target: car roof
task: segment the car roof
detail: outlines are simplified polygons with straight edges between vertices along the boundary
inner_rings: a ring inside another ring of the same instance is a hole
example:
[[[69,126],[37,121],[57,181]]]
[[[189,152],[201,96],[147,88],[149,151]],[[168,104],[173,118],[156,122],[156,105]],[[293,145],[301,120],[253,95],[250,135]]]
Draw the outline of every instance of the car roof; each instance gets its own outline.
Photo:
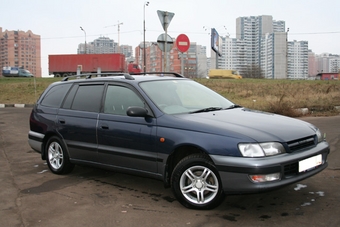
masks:
[[[104,73],[96,74],[98,73],[76,75],[65,77],[60,81],[55,83],[63,83],[67,82],[68,83],[91,82],[98,82],[119,81],[123,81],[129,83],[133,83],[143,81],[161,80],[184,79],[188,79],[183,76],[179,74],[175,73],[167,72],[154,72],[150,73],[131,74],[125,73]],[[73,78],[72,81],[68,79]],[[81,78],[84,77],[86,78]]]

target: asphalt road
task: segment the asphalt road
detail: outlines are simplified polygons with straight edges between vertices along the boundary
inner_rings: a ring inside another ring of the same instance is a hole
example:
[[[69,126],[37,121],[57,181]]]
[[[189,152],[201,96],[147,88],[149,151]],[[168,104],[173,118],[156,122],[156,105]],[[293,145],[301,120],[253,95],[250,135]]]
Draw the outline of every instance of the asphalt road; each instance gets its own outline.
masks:
[[[329,156],[329,167],[321,173],[303,181],[272,192],[248,195],[227,196],[222,205],[215,209],[206,211],[189,210],[180,205],[174,198],[170,189],[164,189],[162,182],[150,179],[81,166],[77,166],[71,174],[61,176],[52,174],[49,170],[45,162],[41,160],[39,154],[31,150],[27,142],[27,134],[29,129],[28,120],[31,108],[0,108],[0,117],[0,226],[74,226],[181,226],[298,226],[340,226],[340,180],[340,115],[335,117],[301,118],[314,124],[327,134],[327,140],[331,146],[331,152]]]

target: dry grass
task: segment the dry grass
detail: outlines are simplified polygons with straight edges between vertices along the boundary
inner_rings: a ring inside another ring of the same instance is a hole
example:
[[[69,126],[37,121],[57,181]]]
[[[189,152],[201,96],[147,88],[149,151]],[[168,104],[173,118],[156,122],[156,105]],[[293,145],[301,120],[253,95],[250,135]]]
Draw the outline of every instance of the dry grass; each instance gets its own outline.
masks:
[[[330,115],[339,114],[334,108],[334,106],[340,106],[340,81],[312,81],[271,80],[246,79],[242,80],[213,80],[201,79],[197,81],[215,90],[235,103],[250,108],[295,117],[300,116],[301,112],[296,110],[302,108],[308,108],[313,115]]]
[[[310,81],[270,80],[250,79],[234,80],[212,79],[197,79],[198,82],[211,88],[235,103],[249,108],[295,117],[302,115],[295,109],[303,108],[307,108],[312,111],[312,115],[329,115],[340,114],[334,108],[334,106],[340,106],[340,81]],[[56,81],[60,81],[60,78],[8,78],[0,77],[0,103],[7,104],[22,103],[29,104],[33,104],[48,85]]]

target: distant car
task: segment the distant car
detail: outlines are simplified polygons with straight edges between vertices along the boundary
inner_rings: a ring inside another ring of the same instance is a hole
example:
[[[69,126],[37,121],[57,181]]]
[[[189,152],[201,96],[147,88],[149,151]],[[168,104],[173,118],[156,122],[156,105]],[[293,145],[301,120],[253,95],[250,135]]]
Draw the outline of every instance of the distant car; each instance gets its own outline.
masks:
[[[67,80],[53,83],[45,90],[33,108],[30,117],[29,145],[41,155],[42,159],[47,161],[49,169],[56,174],[65,174],[71,172],[75,164],[83,164],[155,178],[163,181],[165,185],[171,187],[176,198],[185,207],[197,209],[210,209],[219,205],[223,200],[225,194],[234,194],[251,193],[275,189],[302,180],[320,172],[327,167],[327,157],[330,151],[329,145],[315,126],[303,121],[278,115],[253,110],[239,106],[201,84],[176,74],[172,76],[164,72],[158,75],[129,75]]]

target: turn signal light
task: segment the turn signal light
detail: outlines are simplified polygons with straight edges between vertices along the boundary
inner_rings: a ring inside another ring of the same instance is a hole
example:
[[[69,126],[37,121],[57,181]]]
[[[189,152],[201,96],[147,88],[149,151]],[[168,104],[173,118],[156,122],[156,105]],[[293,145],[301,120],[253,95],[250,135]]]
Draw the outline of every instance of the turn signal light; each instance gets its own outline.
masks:
[[[278,180],[280,180],[280,173],[272,173],[274,174],[258,175],[250,175],[250,179],[254,182],[257,183],[268,182]]]

